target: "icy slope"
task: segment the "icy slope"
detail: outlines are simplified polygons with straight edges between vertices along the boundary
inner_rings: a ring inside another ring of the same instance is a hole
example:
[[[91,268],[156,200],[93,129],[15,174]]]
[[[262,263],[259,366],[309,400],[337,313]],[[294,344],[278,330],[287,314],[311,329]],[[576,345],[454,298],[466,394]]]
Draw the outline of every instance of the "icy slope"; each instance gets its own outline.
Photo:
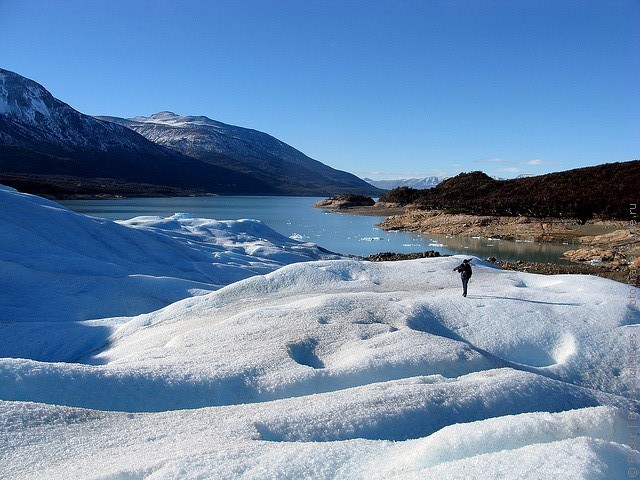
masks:
[[[305,244],[286,238],[256,220],[220,221],[189,218],[185,215],[175,215],[171,218],[143,217],[118,223],[77,214],[53,202],[0,186],[0,291],[0,333],[6,340],[0,344],[0,356],[32,356],[31,349],[39,352],[38,359],[65,360],[75,357],[54,352],[50,336],[43,342],[31,335],[32,330],[49,331],[51,336],[62,335],[68,343],[70,336],[79,336],[80,344],[109,330],[104,323],[81,323],[87,320],[149,312],[186,297],[209,292],[249,276],[267,273],[292,262],[339,257],[325,252],[312,244]],[[31,336],[33,349],[17,348],[28,346],[22,336]],[[17,325],[23,322],[37,322],[39,325]],[[51,322],[67,322],[63,327]],[[47,357],[46,349],[56,358]]]
[[[346,260],[292,264],[267,275],[249,278],[204,296],[186,299],[158,311],[133,318],[110,336],[108,347],[86,359],[84,364],[48,364],[31,360],[5,359],[0,362],[0,399],[40,402],[36,404],[4,402],[6,454],[18,478],[61,478],[80,471],[82,478],[177,478],[555,478],[615,478],[626,471],[626,456],[636,454],[625,445],[628,412],[638,410],[630,395],[634,372],[626,357],[632,331],[637,333],[638,312],[626,303],[627,286],[595,277],[565,276],[545,277],[505,271],[477,263],[470,297],[462,300],[453,267],[461,260],[455,257],[380,264]]]
[[[75,274],[101,285],[100,272],[111,269],[153,268],[153,282],[188,282],[184,295],[204,284],[212,293],[187,297],[158,310],[134,316],[79,322],[13,322],[0,324],[0,350],[19,350],[32,355],[1,355],[0,366],[0,478],[20,479],[117,478],[367,479],[478,478],[607,479],[628,477],[629,459],[640,455],[629,439],[637,423],[637,358],[630,357],[640,327],[636,289],[594,276],[542,276],[502,270],[476,259],[469,297],[462,299],[458,275],[452,271],[462,256],[383,263],[338,259],[294,263],[275,269],[278,263],[324,255],[313,247],[272,236],[259,241],[265,227],[254,222],[216,222],[175,217],[170,219],[137,219],[124,226],[73,215],[51,203],[29,197],[14,198],[13,208],[34,208],[15,225],[32,230],[22,243],[2,229],[12,248],[42,256],[21,279],[27,292],[30,280],[50,287],[62,278],[73,289]],[[88,289],[99,317],[108,317],[110,288]],[[41,312],[63,308],[66,297],[27,297]],[[140,287],[130,283],[115,292],[124,299]],[[234,281],[237,268],[246,269],[245,278],[217,289],[221,281]],[[3,247],[4,265],[21,257]],[[2,296],[3,305],[18,304],[19,297]],[[12,269],[6,265],[1,278],[9,285]],[[70,256],[76,264],[61,266],[56,259]],[[102,235],[112,240],[100,248]],[[76,239],[73,243],[56,226]],[[18,194],[5,189],[9,199]]]
[[[204,293],[255,274],[264,274],[291,262],[338,257],[321,251],[316,246],[288,239],[256,220],[220,221],[190,218],[180,213],[169,218],[142,217],[118,223],[77,214],[57,204],[38,197],[19,193],[7,187],[0,186],[0,238],[2,242],[0,279],[11,282],[12,298],[4,298],[0,308],[0,319],[4,321],[74,321],[120,315],[130,315],[154,310],[194,293]]]

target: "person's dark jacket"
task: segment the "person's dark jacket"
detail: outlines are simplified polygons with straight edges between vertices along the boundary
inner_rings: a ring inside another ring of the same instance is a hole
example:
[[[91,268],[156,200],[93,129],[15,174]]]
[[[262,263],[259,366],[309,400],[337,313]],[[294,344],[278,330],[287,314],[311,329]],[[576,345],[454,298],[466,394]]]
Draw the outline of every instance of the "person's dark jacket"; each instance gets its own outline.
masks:
[[[462,273],[461,274],[461,276],[468,279],[471,278],[472,274],[472,270],[471,266],[469,262],[464,262],[452,270]]]

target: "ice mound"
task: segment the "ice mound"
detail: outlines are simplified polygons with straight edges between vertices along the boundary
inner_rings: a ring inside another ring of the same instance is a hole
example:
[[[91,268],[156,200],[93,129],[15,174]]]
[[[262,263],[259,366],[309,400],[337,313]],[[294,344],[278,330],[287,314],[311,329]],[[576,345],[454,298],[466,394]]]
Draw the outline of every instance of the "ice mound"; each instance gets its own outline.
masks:
[[[113,321],[97,322],[91,320],[151,312],[183,298],[207,293],[234,282],[254,275],[268,273],[288,263],[340,257],[309,243],[301,243],[282,236],[257,220],[221,221],[191,218],[185,214],[177,214],[169,218],[141,217],[121,222],[113,222],[77,214],[53,202],[0,186],[0,289],[8,294],[0,296],[0,334],[6,341],[0,343],[0,356],[16,356],[44,360],[75,361],[89,345],[99,346],[110,332]],[[48,335],[33,336],[37,331]],[[63,321],[67,325],[50,325]]]
[[[169,272],[190,271],[194,260],[219,248],[219,278],[234,279],[224,271],[243,264],[258,248],[260,272],[139,315],[81,322],[25,322],[0,325],[0,349],[45,352],[26,358],[0,358],[0,478],[51,479],[81,478],[402,479],[498,478],[595,479],[625,478],[638,450],[629,442],[638,418],[637,364],[629,357],[640,321],[637,304],[628,301],[638,290],[603,278],[576,275],[544,276],[502,270],[476,259],[468,298],[462,298],[459,277],[452,270],[464,257],[442,257],[399,262],[377,263],[347,259],[318,259],[275,267],[270,262],[300,254],[304,260],[323,252],[285,238],[266,236],[267,228],[253,221],[218,222],[173,216],[166,219],[140,218],[106,227],[123,235],[122,247],[99,261],[119,265],[129,237],[156,240],[177,252],[174,257],[157,253]],[[84,229],[102,220],[73,218]],[[44,244],[32,250],[41,255],[58,250]],[[79,332],[76,323],[91,327]]]

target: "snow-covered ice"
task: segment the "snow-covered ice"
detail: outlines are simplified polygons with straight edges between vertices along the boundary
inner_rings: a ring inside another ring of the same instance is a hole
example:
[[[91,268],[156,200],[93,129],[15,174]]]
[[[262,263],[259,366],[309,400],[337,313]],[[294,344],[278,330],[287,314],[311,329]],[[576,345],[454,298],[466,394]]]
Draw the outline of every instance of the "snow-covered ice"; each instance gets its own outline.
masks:
[[[168,218],[140,217],[117,223],[74,213],[56,203],[0,186],[0,288],[4,293],[0,299],[0,335],[6,340],[0,343],[0,356],[14,356],[63,361],[73,360],[82,353],[72,343],[70,337],[80,337],[81,343],[103,335],[113,321],[107,317],[128,316],[156,310],[183,298],[206,293],[253,275],[267,273],[292,262],[340,257],[311,244],[290,240],[256,220],[220,221],[190,218],[182,213]],[[65,345],[59,347],[52,337],[59,337]],[[30,334],[48,331],[46,337]],[[105,318],[103,322],[90,321]]]
[[[3,209],[0,213],[2,299],[0,307],[0,478],[95,478],[390,479],[511,478],[626,479],[638,453],[629,436],[637,423],[637,359],[632,356],[638,329],[637,289],[598,277],[570,275],[544,276],[504,270],[476,259],[468,298],[462,298],[459,276],[452,271],[463,256],[380,263],[343,258],[286,238],[253,221],[219,222],[178,215],[167,219],[141,217],[121,224],[80,216],[44,200],[0,188]],[[143,299],[129,312],[120,309],[130,296]]]

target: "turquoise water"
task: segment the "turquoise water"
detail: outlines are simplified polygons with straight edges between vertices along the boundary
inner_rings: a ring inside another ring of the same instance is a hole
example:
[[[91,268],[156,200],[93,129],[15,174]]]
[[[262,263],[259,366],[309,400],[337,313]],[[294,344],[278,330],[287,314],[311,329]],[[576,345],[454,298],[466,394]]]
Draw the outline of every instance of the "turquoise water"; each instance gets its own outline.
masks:
[[[321,198],[307,197],[276,197],[235,196],[231,197],[140,198],[109,200],[71,200],[58,202],[73,210],[85,214],[113,220],[126,219],[145,215],[169,216],[175,213],[187,213],[194,217],[228,220],[245,218],[258,219],[281,234],[307,242],[312,242],[334,252],[363,256],[383,252],[405,253],[435,250],[443,254],[463,253],[483,258],[494,256],[501,260],[513,260],[559,262],[563,252],[575,247],[571,245],[542,243],[529,243],[479,238],[398,232],[386,232],[374,225],[385,218],[328,212],[310,207]]]

